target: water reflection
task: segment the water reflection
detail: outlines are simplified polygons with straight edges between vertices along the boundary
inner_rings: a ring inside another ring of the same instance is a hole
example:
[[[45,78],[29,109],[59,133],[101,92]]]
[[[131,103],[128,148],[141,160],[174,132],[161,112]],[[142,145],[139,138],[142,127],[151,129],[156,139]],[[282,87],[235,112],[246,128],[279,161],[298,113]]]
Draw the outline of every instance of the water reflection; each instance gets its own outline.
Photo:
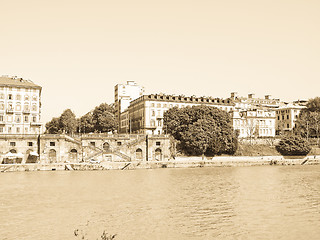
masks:
[[[87,234],[89,239],[96,239],[105,228],[111,234],[118,234],[116,239],[317,239],[320,233],[319,196],[320,183],[319,174],[320,166],[288,166],[284,167],[265,166],[261,167],[215,168],[138,170],[130,171],[74,172],[44,172],[8,173],[0,175],[0,185],[2,192],[0,196],[0,215],[2,238],[6,239],[74,239],[72,230],[81,229]]]

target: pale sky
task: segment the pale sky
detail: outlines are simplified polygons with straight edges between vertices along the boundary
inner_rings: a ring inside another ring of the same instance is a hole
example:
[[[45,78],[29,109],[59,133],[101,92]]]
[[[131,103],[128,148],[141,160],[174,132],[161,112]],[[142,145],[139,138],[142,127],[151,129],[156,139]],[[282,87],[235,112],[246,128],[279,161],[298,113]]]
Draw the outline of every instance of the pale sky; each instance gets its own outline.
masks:
[[[132,80],[145,87],[146,93],[161,93],[219,97],[227,98],[233,90],[245,97],[248,93],[255,93],[258,98],[270,93],[271,97],[288,101],[313,98],[320,95],[320,0],[160,0],[90,0],[86,1],[76,0],[0,0],[0,75],[16,76],[31,80],[42,87],[42,119],[44,123],[61,114],[63,110],[69,108],[73,110],[77,116],[81,116],[103,102],[112,103],[114,99],[114,85]]]

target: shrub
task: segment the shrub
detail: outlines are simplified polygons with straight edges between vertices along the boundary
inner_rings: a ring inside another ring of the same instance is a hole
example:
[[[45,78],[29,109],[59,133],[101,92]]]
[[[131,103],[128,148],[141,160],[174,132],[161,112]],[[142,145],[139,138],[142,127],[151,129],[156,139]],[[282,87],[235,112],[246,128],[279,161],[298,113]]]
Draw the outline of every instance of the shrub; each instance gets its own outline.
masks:
[[[293,156],[306,155],[310,152],[311,148],[307,141],[302,138],[298,136],[284,136],[276,146],[276,150],[281,154],[285,156]]]

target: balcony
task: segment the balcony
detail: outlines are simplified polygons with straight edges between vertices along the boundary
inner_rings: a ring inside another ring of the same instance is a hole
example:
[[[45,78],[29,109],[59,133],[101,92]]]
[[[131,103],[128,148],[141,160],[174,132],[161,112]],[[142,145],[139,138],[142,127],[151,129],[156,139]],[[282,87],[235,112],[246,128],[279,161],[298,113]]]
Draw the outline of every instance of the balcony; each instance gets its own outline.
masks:
[[[9,114],[13,114],[14,113],[14,109],[8,109],[5,111]]]
[[[23,112],[25,114],[30,114],[30,110],[28,109],[24,109]]]
[[[30,126],[37,127],[38,126],[42,126],[42,123],[38,122],[32,122],[31,121]]]

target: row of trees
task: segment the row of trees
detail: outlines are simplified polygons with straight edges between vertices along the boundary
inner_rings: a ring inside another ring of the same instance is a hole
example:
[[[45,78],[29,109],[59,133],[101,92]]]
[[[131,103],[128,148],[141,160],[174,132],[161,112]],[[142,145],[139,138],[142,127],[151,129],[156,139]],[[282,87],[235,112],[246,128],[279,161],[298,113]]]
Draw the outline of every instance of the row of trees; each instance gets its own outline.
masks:
[[[228,113],[217,108],[208,106],[194,106],[190,107],[181,108],[175,107],[170,109],[164,113],[164,126],[169,134],[171,134],[178,142],[178,146],[183,153],[190,155],[213,155],[225,153],[228,154],[233,154],[237,149],[238,144],[236,135],[232,126],[232,120]]]
[[[108,132],[113,131],[117,129],[117,124],[114,113],[114,106],[106,103],[102,103],[91,111],[87,113],[79,118],[76,118],[75,114],[70,109],[66,109],[59,117],[52,118],[50,122],[46,123],[46,132],[51,134],[64,133],[69,134],[73,134],[77,132],[85,133],[94,132]]]

